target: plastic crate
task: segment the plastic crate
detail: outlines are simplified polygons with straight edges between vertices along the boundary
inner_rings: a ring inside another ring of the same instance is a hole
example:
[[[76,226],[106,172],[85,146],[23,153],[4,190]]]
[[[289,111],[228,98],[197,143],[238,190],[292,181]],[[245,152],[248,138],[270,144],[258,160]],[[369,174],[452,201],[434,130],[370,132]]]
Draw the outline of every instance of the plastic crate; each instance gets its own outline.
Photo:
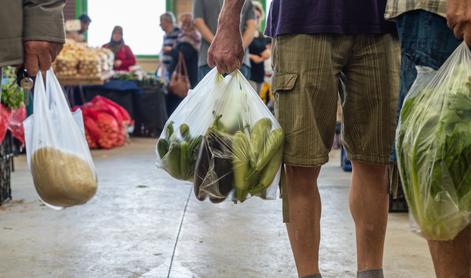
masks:
[[[134,94],[135,122],[134,136],[158,138],[168,118],[167,113],[165,95],[161,86],[156,86],[152,87],[142,87],[142,92],[138,94]]]
[[[12,198],[11,193],[11,174],[14,169],[14,164],[13,160],[14,154],[13,139],[10,133],[8,132],[5,137],[3,141],[0,145],[0,206],[4,202]]]

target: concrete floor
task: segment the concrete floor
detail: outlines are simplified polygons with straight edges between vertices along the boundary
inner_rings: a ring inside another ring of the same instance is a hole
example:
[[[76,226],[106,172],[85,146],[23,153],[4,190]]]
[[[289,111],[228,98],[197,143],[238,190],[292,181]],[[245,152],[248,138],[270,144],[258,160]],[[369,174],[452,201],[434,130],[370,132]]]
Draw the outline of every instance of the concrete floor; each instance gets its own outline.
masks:
[[[0,207],[0,278],[48,277],[75,277],[79,278],[98,277],[171,277],[176,278],[199,277],[205,278],[222,277],[266,277],[293,278],[297,277],[286,232],[281,217],[281,201],[262,201],[254,198],[238,206],[228,203],[217,205],[198,201],[192,196],[191,185],[172,180],[165,172],[154,168],[154,140],[135,139],[126,147],[110,151],[95,151],[94,156],[100,179],[99,190],[94,199],[84,206],[70,208],[62,211],[55,211],[41,204],[38,200],[23,157],[16,158],[16,169],[12,182],[14,200]],[[323,200],[321,259],[321,269],[324,277],[355,277],[355,251],[353,225],[348,209],[348,187],[350,175],[341,171],[338,165],[338,153],[333,153],[332,162],[323,169],[319,183]],[[403,277],[426,278],[434,277],[425,241],[409,231],[407,214],[390,214],[385,257],[385,277]]]

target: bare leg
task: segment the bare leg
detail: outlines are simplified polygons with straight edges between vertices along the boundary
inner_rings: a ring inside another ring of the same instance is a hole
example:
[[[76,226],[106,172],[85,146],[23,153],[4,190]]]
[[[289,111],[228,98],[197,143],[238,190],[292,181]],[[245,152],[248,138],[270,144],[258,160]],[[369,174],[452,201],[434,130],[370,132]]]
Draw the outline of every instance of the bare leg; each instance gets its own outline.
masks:
[[[357,161],[353,161],[352,184],[350,194],[350,209],[355,223],[357,251],[357,266],[359,271],[378,269],[382,269],[384,245],[388,214],[388,200],[387,177],[386,166],[380,165],[369,164]]]
[[[286,171],[286,176],[288,184],[287,189],[289,204],[289,222],[287,226],[288,233],[299,276],[302,277],[319,273],[318,261],[319,253],[320,231],[321,203],[320,197],[317,185],[317,179],[321,168],[295,167],[287,166]]]
[[[432,258],[437,278],[467,278],[471,277],[471,267],[470,263],[471,255],[471,225],[464,230],[452,241],[428,241],[429,248]]]

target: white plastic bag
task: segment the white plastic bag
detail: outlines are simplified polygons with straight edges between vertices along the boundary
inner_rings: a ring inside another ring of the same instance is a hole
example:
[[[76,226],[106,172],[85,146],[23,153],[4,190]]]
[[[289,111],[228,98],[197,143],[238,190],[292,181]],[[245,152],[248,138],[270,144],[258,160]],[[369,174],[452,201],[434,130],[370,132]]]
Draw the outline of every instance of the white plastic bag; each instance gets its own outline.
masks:
[[[241,202],[250,196],[257,196],[267,199],[275,199],[280,176],[284,137],[281,127],[272,114],[249,83],[238,70],[224,78],[213,69],[182,102],[168,120],[160,137],[157,146],[158,166],[162,168],[175,178],[193,182],[196,197],[203,202],[208,196],[213,203],[223,202],[228,196],[235,202]]]
[[[396,137],[396,144],[398,163],[405,195],[412,214],[418,225],[420,233],[429,240],[450,240],[471,223],[471,52],[464,42],[455,51],[447,60],[438,71],[419,72],[416,82],[409,92],[403,105]]]
[[[61,87],[52,70],[49,70],[46,75],[46,87],[40,72],[36,78],[34,93],[33,114],[24,122],[27,159],[33,178],[36,189],[42,201],[49,206],[57,209],[85,203],[93,197],[97,188],[97,179],[95,167],[84,135],[83,121],[80,111],[71,113]]]

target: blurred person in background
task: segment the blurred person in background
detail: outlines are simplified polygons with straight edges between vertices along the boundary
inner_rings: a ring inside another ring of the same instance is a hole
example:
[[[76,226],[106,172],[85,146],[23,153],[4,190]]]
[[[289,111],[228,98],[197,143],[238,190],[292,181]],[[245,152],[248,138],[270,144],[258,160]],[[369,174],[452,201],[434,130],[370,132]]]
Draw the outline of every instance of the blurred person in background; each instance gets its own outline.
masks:
[[[0,12],[0,81],[2,80],[1,75],[1,66],[10,66],[23,65],[27,71],[29,76],[35,76],[39,70],[45,72],[50,68],[52,63],[61,50],[65,39],[63,9],[65,4],[65,0],[26,0],[22,1],[14,0],[2,0]]]
[[[174,49],[179,35],[181,31],[179,27],[176,25],[175,16],[170,12],[166,12],[160,16],[160,27],[165,33],[163,40],[163,45],[161,50],[160,59],[160,69],[162,72],[162,76],[166,85],[168,83],[172,74],[177,61],[175,61]]]
[[[251,66],[250,82],[258,94],[260,93],[265,77],[265,61],[270,58],[271,54],[271,50],[267,47],[268,41],[261,31],[260,33],[261,24],[260,24],[264,17],[263,6],[258,2],[253,2],[255,10],[256,19],[257,25],[257,29],[255,32],[255,36],[252,42],[249,47],[249,55]]]
[[[91,18],[87,15],[86,14],[82,14],[79,18],[80,24],[80,30],[79,30],[75,32],[67,32],[67,38],[73,40],[77,42],[86,42],[86,33],[88,32],[89,26],[91,22]]]
[[[109,43],[102,46],[111,50],[114,54],[115,59],[114,64],[114,70],[119,71],[129,71],[130,67],[136,64],[136,59],[130,47],[124,43],[123,36],[123,28],[120,26],[115,26],[112,32],[111,38]]]
[[[175,70],[179,61],[180,54],[182,55],[183,61],[186,67],[189,81],[190,89],[195,87],[198,82],[198,53],[201,43],[201,35],[196,31],[191,13],[186,13],[179,16],[180,30],[176,42],[170,53],[172,57],[171,63],[168,68],[171,77]],[[170,88],[168,88],[168,93],[166,97],[168,115],[170,116],[184,98],[176,95],[171,92]]]
[[[91,22],[91,18],[87,15],[86,14],[82,14],[79,18],[81,26],[81,28],[79,32],[80,35],[84,35],[88,32],[89,26]]]
[[[211,69],[207,61],[209,48],[214,38],[217,27],[219,15],[223,7],[224,0],[193,0],[193,12],[194,22],[197,29],[200,32],[203,39],[200,50],[198,66],[198,79],[201,80]],[[252,41],[257,27],[254,8],[251,0],[245,0],[244,6],[241,12],[240,29],[242,33],[243,48],[245,51],[243,58],[243,63],[239,65],[239,69],[246,78],[250,80],[250,61],[248,51],[248,47]]]
[[[195,26],[193,22],[193,18],[191,13],[187,13],[180,15],[179,19],[181,32],[178,37],[175,49],[176,49],[176,57],[174,57],[174,60],[178,60],[178,53],[182,53],[184,58],[185,63],[188,71],[188,75],[190,82],[192,88],[194,88],[198,82],[198,54],[201,44],[201,37],[200,32],[196,31]]]

